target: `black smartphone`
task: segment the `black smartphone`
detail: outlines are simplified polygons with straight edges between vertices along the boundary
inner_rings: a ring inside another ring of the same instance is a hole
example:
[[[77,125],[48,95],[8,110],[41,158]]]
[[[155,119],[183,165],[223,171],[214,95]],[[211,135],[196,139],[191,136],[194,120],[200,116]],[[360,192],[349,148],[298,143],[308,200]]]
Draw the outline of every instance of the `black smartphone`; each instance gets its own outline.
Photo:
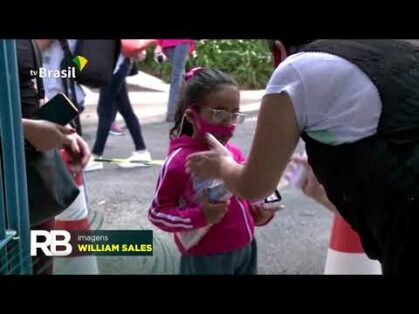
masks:
[[[276,189],[273,193],[264,200],[263,207],[267,209],[275,207],[277,207],[277,203],[281,201],[282,199],[282,197],[278,190]]]
[[[66,95],[62,93],[59,93],[53,97],[40,108],[38,113],[40,119],[50,121],[62,125],[66,125],[76,118],[79,114],[79,110],[77,108]]]

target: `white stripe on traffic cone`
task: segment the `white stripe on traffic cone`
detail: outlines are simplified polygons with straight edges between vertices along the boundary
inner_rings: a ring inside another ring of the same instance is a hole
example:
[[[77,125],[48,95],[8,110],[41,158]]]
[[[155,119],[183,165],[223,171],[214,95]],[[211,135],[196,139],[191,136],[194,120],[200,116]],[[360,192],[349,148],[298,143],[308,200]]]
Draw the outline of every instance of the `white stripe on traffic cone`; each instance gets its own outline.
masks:
[[[324,274],[382,274],[381,265],[378,261],[369,259],[363,250],[359,236],[343,219],[343,218],[337,215],[334,220],[328,253],[325,266]]]
[[[86,231],[90,229],[90,225],[89,212],[87,202],[86,192],[84,184],[83,174],[81,170],[80,172],[76,173],[74,177],[75,181],[79,187],[80,193],[71,205],[63,212],[59,215],[55,217],[55,230],[78,231]],[[53,263],[53,274],[99,274],[99,271],[96,256],[70,256],[68,257],[55,257]],[[62,149],[61,156],[69,167],[69,158],[67,153]]]

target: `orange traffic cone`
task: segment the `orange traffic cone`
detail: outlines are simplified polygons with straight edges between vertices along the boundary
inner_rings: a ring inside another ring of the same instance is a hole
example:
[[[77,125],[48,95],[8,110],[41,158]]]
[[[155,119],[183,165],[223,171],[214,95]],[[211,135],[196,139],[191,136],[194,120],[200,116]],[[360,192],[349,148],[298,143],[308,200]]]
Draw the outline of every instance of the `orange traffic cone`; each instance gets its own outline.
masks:
[[[74,178],[81,192],[71,205],[63,212],[59,215],[55,217],[55,230],[78,231],[85,231],[90,230],[90,221],[86,193],[82,170],[81,172],[76,173]],[[74,256],[70,255],[69,257],[55,257],[53,264],[53,274],[99,274],[97,260],[96,256]],[[62,149],[61,155],[69,168],[69,157],[66,151]]]
[[[349,224],[344,221],[343,218],[337,215],[334,220],[325,268],[324,274],[382,274],[381,265],[378,261],[369,259],[362,248],[361,241],[358,234],[351,228]]]

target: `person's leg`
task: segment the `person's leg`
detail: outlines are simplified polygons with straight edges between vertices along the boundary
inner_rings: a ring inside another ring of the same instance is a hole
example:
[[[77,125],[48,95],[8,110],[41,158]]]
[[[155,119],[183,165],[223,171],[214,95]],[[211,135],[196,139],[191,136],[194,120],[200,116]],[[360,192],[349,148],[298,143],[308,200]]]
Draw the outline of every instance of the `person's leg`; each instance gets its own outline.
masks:
[[[104,150],[111,126],[111,125],[115,118],[117,109],[116,110],[115,101],[123,83],[125,82],[125,75],[121,68],[114,74],[111,81],[109,85],[101,89],[99,101],[97,109],[98,115],[99,116],[98,127],[95,141],[94,146],[92,152],[93,155],[100,156],[103,154]]]
[[[179,275],[233,275],[234,273],[235,259],[234,254],[235,250],[231,252],[229,252],[218,254],[207,255],[199,256],[181,255],[180,268]]]
[[[183,81],[183,77],[185,69],[186,62],[188,57],[189,49],[189,44],[185,43],[175,46],[177,47],[167,49],[167,54],[172,66],[171,75],[170,89],[168,103],[167,113],[166,117],[166,121],[173,122],[174,120],[178,98]]]
[[[134,153],[123,163],[117,164],[122,168],[128,168],[141,167],[146,165],[139,163],[134,163],[134,161],[150,161],[151,157],[150,153],[146,149],[145,142],[141,131],[141,127],[138,119],[133,109],[129,98],[127,85],[125,79],[116,98],[115,105],[117,109],[120,113],[124,119],[127,127],[131,135],[131,137],[134,143],[135,149]],[[126,76],[129,72],[130,68],[130,64],[126,62],[121,68],[121,72]]]
[[[135,151],[141,151],[146,149],[146,147],[141,130],[141,128],[138,117],[136,115],[133,109],[129,97],[126,82],[124,82],[117,96],[115,104],[118,110],[124,119],[127,127],[130,133],[135,146]]]
[[[237,260],[238,260],[239,263],[235,271],[235,274],[240,275],[256,275],[257,273],[257,246],[256,241],[254,238],[253,240],[249,245],[237,252],[238,256]]]
[[[125,132],[123,128],[116,120],[116,115],[115,113],[115,118],[113,120],[112,125],[111,123],[110,135],[119,136],[121,136],[125,134]]]

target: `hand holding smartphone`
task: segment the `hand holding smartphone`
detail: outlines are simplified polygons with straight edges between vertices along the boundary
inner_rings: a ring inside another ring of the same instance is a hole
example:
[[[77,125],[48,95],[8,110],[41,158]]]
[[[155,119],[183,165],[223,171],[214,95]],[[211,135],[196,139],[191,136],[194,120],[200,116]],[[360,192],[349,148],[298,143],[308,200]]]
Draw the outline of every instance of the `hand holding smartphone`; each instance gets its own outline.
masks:
[[[271,195],[266,198],[262,200],[253,201],[250,203],[258,206],[266,210],[282,207],[280,205],[281,200],[282,202],[282,197],[278,190],[276,189]]]
[[[79,115],[79,111],[77,108],[66,95],[62,93],[58,93],[46,103],[39,109],[38,114],[40,119],[45,120],[59,124],[65,126],[73,120]]]
[[[262,204],[262,207],[266,209],[269,209],[279,207],[279,202],[281,202],[282,198],[282,197],[278,190],[276,189],[273,194],[272,194],[265,199]]]

